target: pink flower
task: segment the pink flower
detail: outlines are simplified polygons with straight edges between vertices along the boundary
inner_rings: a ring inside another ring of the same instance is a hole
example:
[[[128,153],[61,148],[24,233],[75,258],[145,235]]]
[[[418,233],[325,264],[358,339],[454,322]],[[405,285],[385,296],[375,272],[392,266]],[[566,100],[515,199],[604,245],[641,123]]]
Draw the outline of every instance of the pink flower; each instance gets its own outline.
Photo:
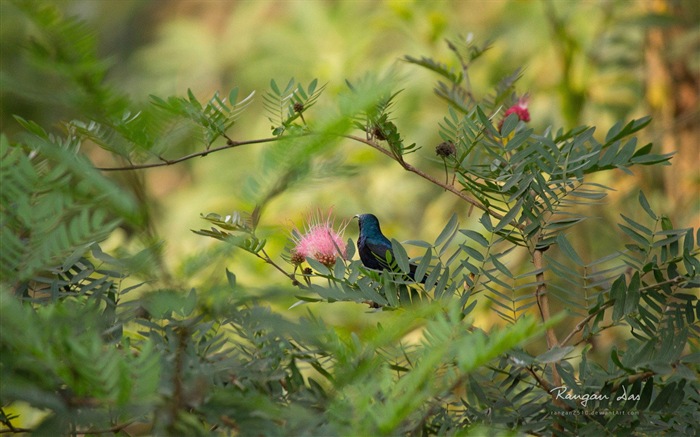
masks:
[[[290,261],[295,265],[299,265],[305,261],[307,257],[313,258],[328,267],[332,267],[335,264],[336,256],[340,255],[344,260],[346,257],[346,245],[343,239],[343,233],[347,224],[342,222],[337,232],[333,226],[332,211],[329,211],[328,216],[324,218],[319,210],[315,215],[310,215],[306,223],[305,232],[295,229],[292,233],[292,239],[294,243],[294,247],[292,248]]]
[[[502,119],[499,125],[499,130],[500,132],[505,119],[511,114],[515,113],[521,121],[526,122],[530,122],[530,115],[528,109],[528,103],[529,97],[526,95],[518,99],[517,103],[506,110]]]

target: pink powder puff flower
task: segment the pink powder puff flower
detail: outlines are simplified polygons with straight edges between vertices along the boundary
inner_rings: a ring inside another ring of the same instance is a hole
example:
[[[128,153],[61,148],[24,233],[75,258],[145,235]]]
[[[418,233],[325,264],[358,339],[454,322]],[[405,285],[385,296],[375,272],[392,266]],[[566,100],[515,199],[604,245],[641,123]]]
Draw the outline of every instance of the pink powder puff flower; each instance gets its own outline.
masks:
[[[499,125],[499,133],[506,118],[511,114],[515,113],[518,117],[520,121],[526,122],[530,122],[530,115],[528,109],[528,103],[529,97],[526,95],[518,99],[517,103],[508,108],[505,112],[502,120]]]
[[[315,216],[310,214],[305,227],[305,232],[295,229],[292,233],[292,239],[294,243],[294,247],[292,248],[290,261],[295,265],[299,265],[305,261],[307,257],[315,259],[324,265],[330,268],[335,264],[336,256],[340,255],[344,260],[346,257],[346,244],[343,240],[343,234],[347,223],[342,223],[337,231],[333,228],[332,211],[329,211],[328,216],[324,218],[319,210]]]

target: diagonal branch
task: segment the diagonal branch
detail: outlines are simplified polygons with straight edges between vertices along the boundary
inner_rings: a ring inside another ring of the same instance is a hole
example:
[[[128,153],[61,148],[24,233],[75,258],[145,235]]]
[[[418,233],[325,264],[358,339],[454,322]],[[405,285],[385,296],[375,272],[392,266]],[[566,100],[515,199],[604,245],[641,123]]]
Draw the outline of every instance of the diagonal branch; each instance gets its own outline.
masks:
[[[578,323],[574,328],[561,343],[562,346],[569,342],[573,338],[576,333],[581,332],[590,320],[597,316],[601,312],[605,311],[606,309],[610,307],[614,304],[614,300],[609,300],[600,306],[597,310],[590,314]]]
[[[108,172],[113,171],[125,171],[146,169],[167,166],[179,163],[194,158],[207,156],[208,154],[237,147],[245,145],[267,143],[277,141],[281,139],[281,137],[272,137],[252,140],[240,141],[234,141],[225,135],[226,141],[227,139],[226,145],[186,155],[170,160],[160,158],[161,162],[125,166],[121,167],[96,167],[96,170]]]
[[[612,299],[603,303],[598,309],[581,320],[574,328],[564,339],[561,343],[561,347],[569,342],[577,333],[581,332],[588,323],[600,313],[604,311],[608,308],[614,305],[615,301]],[[663,285],[680,283],[683,279],[680,275],[678,277],[640,288],[640,292],[656,288]],[[583,339],[578,342],[579,344]]]
[[[345,135],[343,137],[363,143],[375,149],[398,162],[404,169],[415,174],[448,191],[470,204],[486,212],[496,219],[501,220],[505,217],[497,212],[485,206],[480,202],[474,198],[466,194],[452,185],[441,181],[406,162],[405,160],[397,158],[393,153],[375,142],[367,139],[351,135]],[[512,225],[519,229],[524,229],[523,225],[513,222]]]

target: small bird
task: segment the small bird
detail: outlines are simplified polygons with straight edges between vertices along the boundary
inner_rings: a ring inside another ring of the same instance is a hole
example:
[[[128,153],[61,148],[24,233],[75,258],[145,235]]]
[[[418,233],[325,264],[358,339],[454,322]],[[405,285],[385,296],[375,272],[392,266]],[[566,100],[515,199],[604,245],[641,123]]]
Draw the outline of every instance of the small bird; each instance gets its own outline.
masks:
[[[376,270],[390,269],[389,263],[386,256],[387,252],[391,253],[392,259],[395,259],[391,242],[387,237],[382,234],[379,222],[376,216],[372,214],[360,214],[355,216],[359,222],[359,235],[357,243],[358,251],[361,261],[365,267]],[[407,275],[410,279],[415,281],[415,272],[417,268],[416,264],[411,263]],[[425,283],[425,276],[421,282]]]

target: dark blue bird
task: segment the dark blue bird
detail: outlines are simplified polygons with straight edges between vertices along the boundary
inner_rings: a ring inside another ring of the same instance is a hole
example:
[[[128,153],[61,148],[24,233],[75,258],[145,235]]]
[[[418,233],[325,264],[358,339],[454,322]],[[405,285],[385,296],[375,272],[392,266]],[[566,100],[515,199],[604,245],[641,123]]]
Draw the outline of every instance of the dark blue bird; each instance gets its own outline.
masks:
[[[372,214],[360,214],[355,216],[359,221],[359,235],[357,243],[359,256],[364,266],[371,269],[377,270],[390,269],[387,259],[387,250],[391,255],[392,259],[395,259],[392,248],[391,242],[387,237],[382,234],[377,217]],[[417,266],[411,262],[408,276],[415,281],[414,277]],[[421,282],[425,281],[424,277]]]

